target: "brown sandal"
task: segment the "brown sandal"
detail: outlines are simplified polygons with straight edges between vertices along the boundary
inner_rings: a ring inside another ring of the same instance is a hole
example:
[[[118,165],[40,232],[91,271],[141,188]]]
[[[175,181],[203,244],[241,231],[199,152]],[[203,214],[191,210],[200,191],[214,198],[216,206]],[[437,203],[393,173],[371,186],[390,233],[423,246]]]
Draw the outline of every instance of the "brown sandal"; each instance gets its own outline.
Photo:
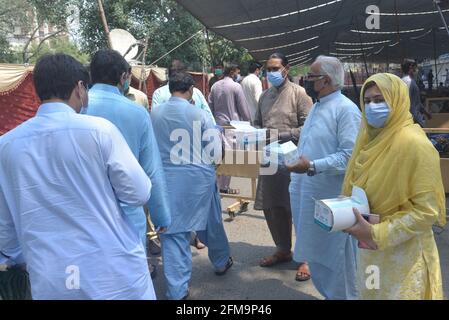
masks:
[[[310,271],[309,270],[308,265],[305,261],[305,263],[301,263],[298,268],[297,271],[295,278],[296,281],[300,281],[300,282],[309,280],[311,277]]]
[[[262,267],[271,267],[278,264],[292,261],[292,255],[291,253],[287,254],[283,254],[278,252],[270,256],[264,257],[261,261],[259,265]]]

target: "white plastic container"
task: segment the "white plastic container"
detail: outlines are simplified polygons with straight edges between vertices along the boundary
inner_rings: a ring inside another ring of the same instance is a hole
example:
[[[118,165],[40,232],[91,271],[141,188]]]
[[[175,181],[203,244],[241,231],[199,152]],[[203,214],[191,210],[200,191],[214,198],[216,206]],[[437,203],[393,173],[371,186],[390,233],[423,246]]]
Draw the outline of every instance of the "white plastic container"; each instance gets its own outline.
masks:
[[[365,191],[358,187],[354,186],[351,197],[344,197],[331,199],[315,200],[315,212],[314,217],[315,223],[327,231],[331,232],[340,231],[350,228],[356,223],[356,218],[352,208],[356,208],[362,215],[367,217],[371,216],[368,200]]]
[[[286,143],[281,144],[277,141],[270,144],[263,149],[264,163],[269,163],[267,162],[273,163],[279,165],[291,165],[295,163],[298,159],[298,154],[297,147],[294,143],[290,141]]]

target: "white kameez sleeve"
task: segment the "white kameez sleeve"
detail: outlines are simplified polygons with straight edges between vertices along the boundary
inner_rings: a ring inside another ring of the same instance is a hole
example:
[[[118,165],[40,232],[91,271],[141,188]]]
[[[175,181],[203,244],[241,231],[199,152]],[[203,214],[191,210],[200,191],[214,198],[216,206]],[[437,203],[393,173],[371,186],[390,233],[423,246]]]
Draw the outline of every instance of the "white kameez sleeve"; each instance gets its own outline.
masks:
[[[0,184],[0,264],[9,264],[14,263],[21,264],[25,262],[24,259],[16,231],[13,219]]]

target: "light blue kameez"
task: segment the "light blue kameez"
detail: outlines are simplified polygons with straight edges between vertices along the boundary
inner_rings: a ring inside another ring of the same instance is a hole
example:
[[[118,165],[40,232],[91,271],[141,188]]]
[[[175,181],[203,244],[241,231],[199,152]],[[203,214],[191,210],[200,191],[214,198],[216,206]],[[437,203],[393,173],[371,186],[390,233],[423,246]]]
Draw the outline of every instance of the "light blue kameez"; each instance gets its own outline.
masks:
[[[357,137],[361,118],[361,113],[355,104],[343,95],[339,90],[329,95],[322,98],[312,108],[301,132],[299,148],[299,154],[314,161],[318,174],[312,177],[302,174],[291,173],[290,195],[293,218],[297,236],[294,256],[294,260],[298,262],[305,261],[309,263],[313,283],[319,292],[327,299],[357,299],[357,293],[355,275],[357,246],[355,240],[348,234],[341,232],[329,233],[314,223],[314,199],[323,199],[339,197],[341,190],[347,164]]]
[[[152,100],[152,111],[156,110],[159,106],[165,103],[170,99],[171,95],[168,84],[159,88],[153,93]],[[215,124],[215,120],[207,101],[204,96],[202,92],[198,89],[194,87],[193,92],[192,98],[194,105],[200,109],[205,111]]]
[[[190,235],[192,231],[197,231],[200,240],[208,246],[210,260],[216,269],[223,269],[229,258],[230,254],[229,243],[223,225],[221,214],[221,205],[216,182],[215,167],[208,162],[195,161],[198,163],[193,163],[194,155],[199,156],[198,151],[204,150],[206,143],[200,143],[200,150],[194,150],[192,141],[198,136],[194,132],[194,127],[200,128],[201,136],[207,130],[216,130],[211,118],[202,110],[193,107],[184,99],[173,97],[167,102],[152,112],[152,119],[156,138],[158,142],[167,182],[167,186],[170,191],[170,207],[172,211],[172,223],[167,233],[161,235],[162,255],[164,266],[164,272],[167,282],[167,298],[172,299],[182,299],[188,292],[188,283],[191,277],[192,263],[190,244]],[[181,129],[186,133],[186,137],[190,140],[187,144],[191,156],[189,157],[184,153],[178,153],[174,156],[173,150],[180,141],[175,131]],[[217,134],[217,139],[213,141],[221,151],[221,140]]]
[[[153,184],[153,191],[150,200],[147,205],[149,209],[152,221],[155,226],[168,226],[171,222],[166,183],[159,151],[157,143],[154,134],[150,117],[146,109],[136,104],[122,95],[117,87],[105,84],[95,84],[89,92],[89,101],[88,108],[82,112],[90,115],[104,118],[112,122],[121,132],[137,160],[149,177]],[[143,207],[134,207],[122,204],[122,207],[138,232],[140,238],[145,245],[146,237],[147,222]]]

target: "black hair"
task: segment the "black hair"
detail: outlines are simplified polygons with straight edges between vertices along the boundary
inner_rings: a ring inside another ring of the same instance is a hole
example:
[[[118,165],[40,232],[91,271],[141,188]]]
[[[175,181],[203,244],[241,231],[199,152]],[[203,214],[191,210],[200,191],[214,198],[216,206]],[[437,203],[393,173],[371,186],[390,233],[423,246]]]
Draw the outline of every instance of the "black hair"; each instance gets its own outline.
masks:
[[[257,69],[261,69],[262,68],[262,64],[256,61],[252,61],[249,65],[249,70],[248,68],[249,73],[254,73]]]
[[[409,59],[405,59],[401,65],[402,72],[405,74],[408,74],[410,70],[410,68],[416,66],[417,64],[415,60]]]
[[[130,67],[128,63],[120,53],[116,51],[108,49],[104,49],[95,53],[92,59],[90,67],[92,81],[94,84],[98,83],[102,83],[111,85],[116,86],[120,81],[123,73],[127,73]]]
[[[287,58],[283,53],[277,52],[270,55],[268,60],[273,59],[280,59],[282,64],[284,67],[288,65],[289,63],[288,59]]]
[[[65,101],[69,100],[72,93],[79,81],[83,82],[86,88],[89,86],[90,80],[88,70],[78,61],[70,55],[62,54],[55,54],[53,55],[46,55],[39,59],[33,71],[33,79],[36,92],[41,101],[52,99],[60,99]]]
[[[168,74],[169,78],[174,74],[180,72],[186,72],[187,70],[187,69],[184,63],[179,60],[173,60],[170,67],[168,71]]]
[[[360,96],[363,100],[365,98],[365,94],[367,90],[378,85],[377,84],[375,81],[371,81],[363,85],[363,90],[360,94]]]
[[[224,76],[229,76],[233,71],[240,70],[240,69],[239,65],[235,64],[236,63],[232,63],[230,64],[225,68],[224,72]]]
[[[184,93],[190,89],[195,83],[194,79],[193,79],[192,75],[189,74],[185,72],[177,72],[173,74],[172,74],[170,78],[169,79],[169,89],[170,93],[179,92]]]

